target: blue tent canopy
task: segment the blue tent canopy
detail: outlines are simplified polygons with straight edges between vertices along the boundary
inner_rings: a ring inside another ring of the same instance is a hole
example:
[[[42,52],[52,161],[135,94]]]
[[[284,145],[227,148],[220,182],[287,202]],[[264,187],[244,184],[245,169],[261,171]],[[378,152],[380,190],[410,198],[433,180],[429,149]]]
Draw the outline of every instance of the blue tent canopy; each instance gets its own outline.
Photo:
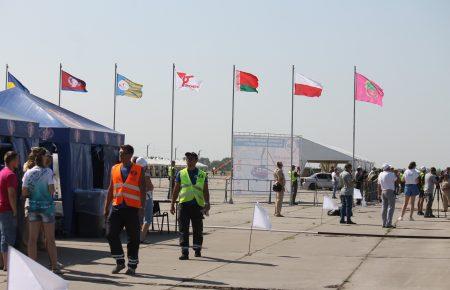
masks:
[[[75,233],[74,189],[108,188],[110,169],[118,160],[118,147],[124,143],[124,135],[88,119],[55,105],[32,94],[23,91],[18,88],[13,88],[0,92],[0,107],[19,118],[31,120],[39,124],[39,140],[41,145],[58,154],[58,160],[64,215],[64,228],[67,233]]]
[[[26,119],[30,119],[39,123],[41,139],[52,142],[71,142],[87,144],[103,144],[117,146],[124,143],[124,135],[97,123],[47,101],[29,93],[23,91],[18,88],[13,88],[0,92],[0,107],[10,113]]]
[[[19,116],[8,111],[0,107],[0,135],[7,136],[21,137],[28,138],[38,138],[39,134],[39,127],[38,123],[32,121]]]

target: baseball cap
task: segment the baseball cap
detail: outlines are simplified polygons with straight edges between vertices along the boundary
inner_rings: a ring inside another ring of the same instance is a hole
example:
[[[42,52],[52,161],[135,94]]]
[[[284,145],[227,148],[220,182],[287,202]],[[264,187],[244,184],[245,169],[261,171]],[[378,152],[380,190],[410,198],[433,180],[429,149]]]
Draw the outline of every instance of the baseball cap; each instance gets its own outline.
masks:
[[[189,158],[187,157],[193,157],[197,159],[198,159],[198,157],[197,153],[193,152],[186,152],[185,155],[185,157]]]
[[[422,166],[421,169],[421,171],[426,171],[426,167],[424,166]]]
[[[136,160],[136,164],[137,164],[143,167],[147,167],[148,163],[147,162],[144,158],[140,157],[139,156]]]
[[[387,170],[392,167],[388,164],[386,162],[385,165],[384,163],[382,167],[385,172]]]

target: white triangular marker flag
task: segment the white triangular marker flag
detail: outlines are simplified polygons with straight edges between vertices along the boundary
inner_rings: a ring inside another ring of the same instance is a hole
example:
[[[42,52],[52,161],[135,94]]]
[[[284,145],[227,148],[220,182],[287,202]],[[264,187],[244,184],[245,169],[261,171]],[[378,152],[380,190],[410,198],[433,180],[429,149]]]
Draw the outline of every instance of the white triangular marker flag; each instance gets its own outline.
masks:
[[[366,207],[367,205],[366,200],[365,202],[365,198],[362,198],[362,207]]]
[[[8,290],[20,290],[24,289],[43,290],[68,290],[68,283],[64,280],[41,265],[23,254],[12,247],[9,247],[8,262],[8,279],[7,277]]]
[[[362,195],[360,190],[355,188],[354,190],[353,197],[355,199],[362,199]]]
[[[335,210],[339,209],[339,207],[336,201],[332,199],[328,196],[323,196],[323,209],[328,210]]]
[[[271,230],[272,227],[269,215],[266,209],[262,207],[259,203],[256,203],[255,206],[254,210],[253,223],[253,228],[258,228],[262,229]]]

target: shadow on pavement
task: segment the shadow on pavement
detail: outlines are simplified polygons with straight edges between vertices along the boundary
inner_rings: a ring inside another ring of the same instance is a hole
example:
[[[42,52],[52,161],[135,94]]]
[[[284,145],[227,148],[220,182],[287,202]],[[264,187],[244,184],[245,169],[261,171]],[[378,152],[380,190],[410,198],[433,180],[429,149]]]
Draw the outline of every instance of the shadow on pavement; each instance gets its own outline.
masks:
[[[223,263],[236,264],[253,265],[271,267],[275,267],[279,265],[268,263],[263,263],[246,261],[238,260],[230,260],[219,258],[204,256],[201,257],[203,258],[199,258],[199,261],[216,262]]]
[[[191,278],[174,277],[161,275],[151,274],[140,273],[136,273],[136,277],[140,278],[155,279],[168,280],[180,282],[192,282],[201,284],[216,285],[216,286],[221,285],[228,285],[228,284],[221,282],[208,280]]]

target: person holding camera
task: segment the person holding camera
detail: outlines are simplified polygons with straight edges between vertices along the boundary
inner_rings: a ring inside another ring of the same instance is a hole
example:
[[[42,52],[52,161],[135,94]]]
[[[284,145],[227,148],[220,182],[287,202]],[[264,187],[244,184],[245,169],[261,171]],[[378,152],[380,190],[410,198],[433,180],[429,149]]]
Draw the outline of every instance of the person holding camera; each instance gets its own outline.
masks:
[[[283,163],[279,161],[276,163],[277,167],[274,172],[274,176],[275,184],[273,185],[273,189],[276,193],[275,208],[275,214],[273,214],[277,217],[284,217],[281,213],[286,181],[282,168],[283,168]]]
[[[426,218],[433,218],[435,217],[432,212],[433,197],[435,186],[439,186],[439,179],[437,175],[436,174],[436,169],[435,167],[431,167],[429,172],[425,175],[424,182],[424,196],[427,201],[426,208],[424,216]]]

